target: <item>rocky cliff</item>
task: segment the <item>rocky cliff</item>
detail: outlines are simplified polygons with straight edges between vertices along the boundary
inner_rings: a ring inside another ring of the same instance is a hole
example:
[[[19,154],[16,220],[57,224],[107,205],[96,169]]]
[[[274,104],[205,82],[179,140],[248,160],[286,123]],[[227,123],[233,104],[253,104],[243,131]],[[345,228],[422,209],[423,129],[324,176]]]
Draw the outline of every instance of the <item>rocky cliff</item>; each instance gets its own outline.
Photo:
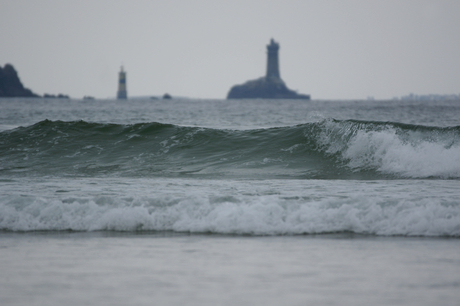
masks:
[[[15,69],[11,64],[7,64],[2,68],[0,65],[0,97],[40,97],[29,89],[25,88],[21,82]]]

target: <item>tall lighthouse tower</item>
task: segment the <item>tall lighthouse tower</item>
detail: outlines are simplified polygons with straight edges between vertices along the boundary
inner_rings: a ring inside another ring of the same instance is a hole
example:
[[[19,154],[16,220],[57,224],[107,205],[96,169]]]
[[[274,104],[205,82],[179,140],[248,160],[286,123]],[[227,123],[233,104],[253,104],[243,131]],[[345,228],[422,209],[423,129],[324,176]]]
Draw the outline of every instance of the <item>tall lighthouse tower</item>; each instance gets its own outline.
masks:
[[[266,78],[269,79],[280,79],[279,66],[278,56],[279,44],[277,43],[272,39],[271,39],[270,43],[267,47],[267,69]]]
[[[126,73],[123,69],[123,66],[121,66],[121,69],[119,73],[118,89],[117,94],[117,99],[127,99],[126,79]]]

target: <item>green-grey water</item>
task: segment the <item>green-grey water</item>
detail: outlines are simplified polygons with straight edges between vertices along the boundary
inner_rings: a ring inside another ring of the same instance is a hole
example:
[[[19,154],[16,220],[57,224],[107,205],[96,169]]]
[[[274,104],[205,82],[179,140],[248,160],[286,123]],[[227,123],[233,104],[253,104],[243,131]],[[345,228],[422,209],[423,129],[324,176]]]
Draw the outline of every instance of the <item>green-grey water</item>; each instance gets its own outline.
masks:
[[[460,101],[366,101],[218,100],[94,100],[0,99],[0,304],[5,305],[151,305],[254,305],[297,305],[311,303],[322,305],[456,305],[459,299],[460,243]]]

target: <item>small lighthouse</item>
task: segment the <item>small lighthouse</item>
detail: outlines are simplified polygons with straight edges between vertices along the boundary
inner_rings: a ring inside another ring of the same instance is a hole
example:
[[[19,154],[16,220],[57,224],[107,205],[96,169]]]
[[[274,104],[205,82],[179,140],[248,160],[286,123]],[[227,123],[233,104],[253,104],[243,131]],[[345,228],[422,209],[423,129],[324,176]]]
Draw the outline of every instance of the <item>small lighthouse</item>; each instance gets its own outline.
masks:
[[[279,44],[277,43],[272,39],[271,39],[270,43],[267,47],[267,67],[266,78],[269,79],[280,79],[279,67],[278,56]]]
[[[126,80],[126,73],[123,69],[123,66],[121,66],[121,69],[119,73],[118,89],[117,94],[117,99],[127,99]]]

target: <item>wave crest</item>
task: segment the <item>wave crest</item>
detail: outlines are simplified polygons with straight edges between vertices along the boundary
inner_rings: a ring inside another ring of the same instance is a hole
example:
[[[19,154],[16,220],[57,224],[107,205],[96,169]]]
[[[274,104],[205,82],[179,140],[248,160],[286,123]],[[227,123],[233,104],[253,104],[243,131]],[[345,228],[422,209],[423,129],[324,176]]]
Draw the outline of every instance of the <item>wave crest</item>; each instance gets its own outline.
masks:
[[[221,130],[197,127],[187,127],[153,122],[128,125],[53,121],[45,120],[34,125],[0,132],[0,172],[16,175],[26,175],[104,176],[109,175],[138,177],[189,175],[211,177],[339,179],[444,178],[456,179],[460,177],[460,127],[441,128],[394,123],[348,120],[343,121],[328,119],[319,122],[285,127],[251,130]]]
[[[336,121],[332,120],[323,122],[323,126],[320,133],[319,141],[322,150],[327,154],[336,156],[350,169],[355,172],[373,170],[383,174],[401,178],[460,178],[460,135],[458,127],[450,128],[443,128],[416,126],[388,123],[349,121]]]

